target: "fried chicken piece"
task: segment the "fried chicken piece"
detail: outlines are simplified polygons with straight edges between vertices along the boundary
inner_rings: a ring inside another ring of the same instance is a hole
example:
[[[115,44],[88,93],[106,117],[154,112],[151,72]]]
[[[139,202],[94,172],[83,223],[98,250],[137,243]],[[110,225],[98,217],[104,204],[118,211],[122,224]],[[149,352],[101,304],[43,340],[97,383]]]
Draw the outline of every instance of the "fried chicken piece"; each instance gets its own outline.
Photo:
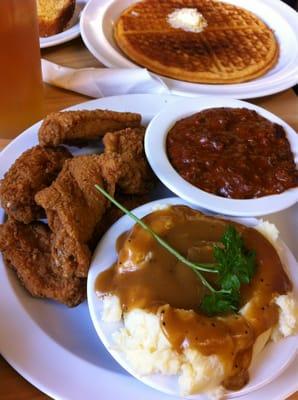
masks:
[[[115,132],[106,134],[103,139],[103,143],[105,147],[105,154],[112,155],[118,154],[121,158],[122,163],[121,170],[121,176],[117,183],[122,192],[128,194],[143,194],[148,192],[152,188],[154,180],[154,176],[146,159],[144,152],[144,140],[145,128],[142,127],[138,128],[128,128]]]
[[[128,153],[133,154],[138,157],[142,157],[144,154],[144,147],[143,143],[144,141],[145,127],[139,127],[134,129],[130,128],[119,130],[113,133],[111,132],[105,134],[103,138],[103,142],[105,147],[105,153],[117,153],[123,155],[128,152]]]
[[[44,215],[42,208],[35,203],[34,196],[40,190],[50,185],[53,180],[55,179],[62,168],[65,160],[72,157],[71,153],[64,147],[47,147],[35,146],[22,154],[13,164],[0,182],[0,198],[1,204],[8,215],[17,220],[24,223],[28,223],[32,221],[40,218]]]
[[[98,159],[104,180],[115,186],[121,178],[123,174],[123,169],[122,171],[123,163],[120,154],[114,153],[106,154],[108,153],[101,153],[98,157]]]
[[[7,265],[14,269],[21,282],[32,296],[52,299],[65,304],[70,307],[76,306],[84,300],[86,296],[86,279],[72,277],[69,279],[62,276],[60,271],[51,263],[51,232],[47,225],[40,222],[35,222],[26,225],[22,223],[10,219],[0,226],[0,249],[3,253],[3,257]]]
[[[135,127],[140,126],[141,120],[141,115],[139,114],[126,112],[118,112],[106,110],[100,110],[90,110],[70,111],[51,113],[45,118],[39,130],[39,142],[41,146],[52,145],[56,146],[63,143],[72,144],[80,143],[92,140],[97,140],[103,136],[106,132],[113,132],[128,127]]]
[[[102,186],[113,196],[115,188],[113,169],[117,171],[117,167],[111,160],[109,169],[107,165],[103,171],[102,166],[104,160],[101,155],[86,155],[72,158],[71,160],[66,161],[62,170],[51,186],[37,193],[35,197],[36,202],[45,209],[49,225],[53,233],[52,246],[52,256],[55,266],[62,269],[63,277],[69,277],[73,276],[82,277],[86,277],[88,272],[91,258],[91,252],[88,246],[88,242],[92,237],[94,229],[104,214],[109,204],[108,200],[95,189],[94,185],[98,184]]]

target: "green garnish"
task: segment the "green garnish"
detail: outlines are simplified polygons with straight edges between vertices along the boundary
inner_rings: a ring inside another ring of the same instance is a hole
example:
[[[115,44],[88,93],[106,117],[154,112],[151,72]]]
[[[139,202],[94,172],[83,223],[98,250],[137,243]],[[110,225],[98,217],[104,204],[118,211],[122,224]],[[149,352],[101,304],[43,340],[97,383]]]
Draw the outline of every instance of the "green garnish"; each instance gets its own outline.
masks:
[[[229,312],[238,312],[240,304],[240,290],[241,284],[248,284],[251,280],[255,272],[255,252],[247,250],[244,245],[241,235],[236,230],[234,226],[229,226],[220,240],[221,244],[213,246],[213,255],[216,261],[216,264],[200,263],[191,262],[172,247],[157,234],[146,224],[129,210],[119,203],[107,192],[100,185],[95,185],[96,189],[99,191],[124,213],[131,217],[134,221],[153,236],[156,241],[180,261],[192,269],[205,287],[211,292],[203,297],[200,307],[203,312],[209,316],[228,313]],[[216,288],[213,287],[204,276],[202,272],[217,273]]]
[[[235,312],[239,310],[240,300],[240,290],[241,284],[249,284],[255,272],[255,252],[247,250],[244,246],[243,240],[241,236],[236,230],[234,226],[229,226],[223,235],[220,241],[222,245],[213,245],[213,255],[217,262],[216,267],[218,273],[217,284],[221,289],[206,296],[202,299],[201,308],[207,315],[214,315],[231,311]]]

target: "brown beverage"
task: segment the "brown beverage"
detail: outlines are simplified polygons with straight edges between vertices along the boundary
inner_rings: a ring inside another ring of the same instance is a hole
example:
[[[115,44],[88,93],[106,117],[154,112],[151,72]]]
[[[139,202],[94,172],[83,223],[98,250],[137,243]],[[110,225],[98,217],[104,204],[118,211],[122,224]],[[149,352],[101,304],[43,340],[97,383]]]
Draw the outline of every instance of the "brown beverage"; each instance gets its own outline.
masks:
[[[43,91],[41,72],[38,27],[36,4],[36,0],[0,0],[0,47],[1,51],[0,64],[0,137],[5,138],[12,138],[16,136],[29,126],[42,117],[42,107]]]

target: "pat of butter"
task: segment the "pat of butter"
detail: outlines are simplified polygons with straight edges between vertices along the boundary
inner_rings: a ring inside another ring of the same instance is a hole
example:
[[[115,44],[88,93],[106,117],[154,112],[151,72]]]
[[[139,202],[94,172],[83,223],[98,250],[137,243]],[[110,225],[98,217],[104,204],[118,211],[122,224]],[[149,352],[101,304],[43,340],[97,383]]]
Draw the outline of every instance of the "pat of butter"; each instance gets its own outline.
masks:
[[[167,20],[170,25],[174,28],[178,28],[182,29],[186,31],[195,32],[200,32],[207,26],[207,22],[203,15],[196,10],[198,9],[192,8],[183,8],[174,10],[170,15],[169,13]]]

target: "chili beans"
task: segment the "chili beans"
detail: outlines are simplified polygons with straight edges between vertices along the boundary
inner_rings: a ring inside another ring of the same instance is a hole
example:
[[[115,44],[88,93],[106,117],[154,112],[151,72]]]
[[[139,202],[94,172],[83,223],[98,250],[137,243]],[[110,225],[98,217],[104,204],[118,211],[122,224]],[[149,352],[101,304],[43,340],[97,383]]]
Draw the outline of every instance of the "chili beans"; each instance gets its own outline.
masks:
[[[290,188],[298,186],[298,176],[292,152],[283,127],[266,119],[253,110],[234,108],[212,108],[200,112],[177,122],[169,132],[167,136],[167,151],[169,159],[172,165],[183,178],[195,186],[203,190],[223,197],[239,199],[249,199],[282,192]]]

